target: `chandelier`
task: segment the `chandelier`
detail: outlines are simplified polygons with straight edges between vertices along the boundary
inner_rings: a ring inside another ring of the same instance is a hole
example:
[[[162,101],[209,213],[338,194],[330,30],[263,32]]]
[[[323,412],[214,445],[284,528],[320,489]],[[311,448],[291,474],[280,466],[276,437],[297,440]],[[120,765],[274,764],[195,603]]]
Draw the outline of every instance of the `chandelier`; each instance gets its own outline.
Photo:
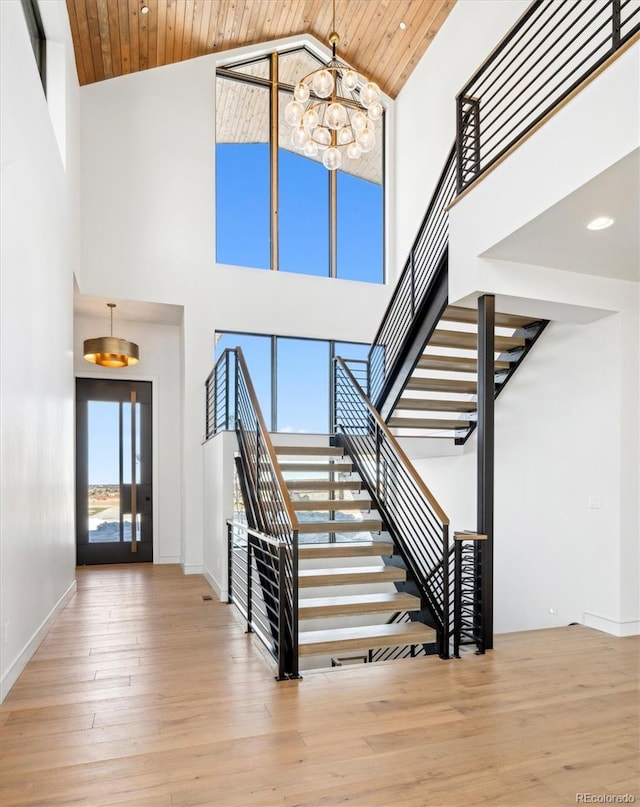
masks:
[[[380,120],[384,111],[381,102],[381,91],[377,84],[360,75],[337,58],[336,51],[340,38],[335,29],[335,0],[333,0],[333,29],[329,39],[333,56],[327,65],[310,73],[300,80],[294,89],[294,99],[285,106],[284,114],[286,122],[293,127],[291,139],[295,148],[312,158],[317,157],[322,151],[322,162],[329,171],[337,170],[342,164],[344,156],[355,161],[375,147],[375,121]]]
[[[139,351],[138,344],[113,336],[113,314],[116,304],[112,303],[107,303],[110,313],[110,336],[88,339],[84,341],[83,351],[84,359],[90,362],[103,366],[114,368],[118,368],[137,364],[139,360]]]

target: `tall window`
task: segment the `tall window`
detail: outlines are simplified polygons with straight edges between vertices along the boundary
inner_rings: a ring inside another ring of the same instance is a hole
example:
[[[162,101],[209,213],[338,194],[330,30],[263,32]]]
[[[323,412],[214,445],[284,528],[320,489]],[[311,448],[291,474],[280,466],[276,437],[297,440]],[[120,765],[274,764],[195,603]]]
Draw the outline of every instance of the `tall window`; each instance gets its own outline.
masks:
[[[22,5],[33,50],[39,74],[46,94],[46,39],[43,25],[38,7],[37,0],[22,0]]]
[[[216,361],[226,348],[241,347],[267,427],[273,432],[308,433],[327,433],[330,427],[332,360],[335,355],[354,362],[349,366],[359,382],[366,388],[366,360],[370,345],[359,343],[348,343],[325,340],[225,332],[216,334]]]
[[[330,172],[322,165],[321,156],[309,157],[299,152],[291,143],[291,127],[284,121],[284,110],[298,81],[321,66],[322,62],[305,48],[218,69],[216,83],[216,259],[220,263],[377,283],[384,283],[384,188],[383,183],[384,117],[376,123],[376,147],[356,160],[345,160],[340,171]]]

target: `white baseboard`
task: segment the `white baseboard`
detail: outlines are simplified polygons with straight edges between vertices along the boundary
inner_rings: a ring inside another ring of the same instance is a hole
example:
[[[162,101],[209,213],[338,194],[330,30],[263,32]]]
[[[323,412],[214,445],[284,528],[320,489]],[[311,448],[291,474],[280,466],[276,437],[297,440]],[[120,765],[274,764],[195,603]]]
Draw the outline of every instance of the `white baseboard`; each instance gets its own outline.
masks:
[[[76,592],[76,579],[72,583],[54,606],[13,663],[6,672],[0,683],[0,703],[4,701],[7,695],[49,631],[54,621]]]
[[[179,554],[174,556],[163,556],[159,558],[154,559],[154,563],[159,565],[168,564],[180,564],[180,558]]]
[[[217,595],[221,602],[227,602],[228,596],[228,592],[216,579],[206,567],[205,567],[203,571],[203,575],[211,587]]]
[[[593,614],[588,612],[584,612],[584,625],[613,635],[619,637],[626,637],[640,634],[640,620],[619,621]]]
[[[180,561],[180,563],[182,570],[185,575],[203,574],[203,566],[196,564],[185,564]]]

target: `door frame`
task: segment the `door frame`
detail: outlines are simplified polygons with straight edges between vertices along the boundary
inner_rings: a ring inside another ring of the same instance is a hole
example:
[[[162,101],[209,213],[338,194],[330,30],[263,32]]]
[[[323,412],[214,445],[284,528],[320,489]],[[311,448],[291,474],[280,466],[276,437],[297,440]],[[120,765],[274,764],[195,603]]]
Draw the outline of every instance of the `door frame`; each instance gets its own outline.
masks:
[[[152,504],[153,536],[152,540],[153,564],[160,563],[158,531],[159,533],[159,505],[158,494],[159,472],[158,445],[159,440],[158,403],[158,393],[159,377],[155,375],[146,375],[135,373],[124,373],[120,375],[111,374],[107,375],[103,372],[92,372],[88,367],[87,371],[74,373],[74,395],[73,399],[74,415],[74,480],[77,478],[77,469],[75,465],[75,460],[77,448],[76,441],[77,408],[75,392],[75,379],[83,379],[112,381],[122,380],[151,382],[152,420]],[[74,536],[77,534],[76,514],[77,510],[77,487],[74,481]]]

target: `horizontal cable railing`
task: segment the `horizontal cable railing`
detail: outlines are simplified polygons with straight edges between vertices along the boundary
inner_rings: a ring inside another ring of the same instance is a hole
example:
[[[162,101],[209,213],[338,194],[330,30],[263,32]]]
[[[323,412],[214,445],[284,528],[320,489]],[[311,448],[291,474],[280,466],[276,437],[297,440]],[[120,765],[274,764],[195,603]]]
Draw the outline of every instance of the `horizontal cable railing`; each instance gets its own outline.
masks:
[[[229,520],[227,524],[228,534],[228,601],[234,603],[247,622],[247,631],[255,633],[278,663],[278,679],[287,679],[287,618],[285,605],[287,600],[286,588],[287,542],[264,534],[250,528],[245,524]]]
[[[235,397],[233,380],[235,376],[235,353],[225,350],[210,373],[205,382],[206,417],[205,428],[205,438],[209,439],[220,431],[234,428],[234,421],[233,406],[235,402]]]
[[[520,19],[457,96],[457,193],[461,192],[484,171],[502,157],[513,145],[527,134],[616,51],[640,30],[640,1],[634,0],[535,0]]]
[[[378,510],[419,590],[425,606],[430,612],[438,634],[439,650],[443,657],[449,656],[449,555],[448,538],[449,520],[432,494],[418,475],[388,428],[343,361],[337,357],[334,362],[335,374],[336,404],[334,431],[338,444],[343,445],[374,500]],[[431,571],[439,565],[443,566],[443,573],[438,580],[428,580]]]
[[[207,415],[206,434],[234,427],[237,435],[243,474],[243,488],[250,500],[246,505],[254,516],[256,529],[261,533],[285,543],[282,585],[284,631],[281,635],[286,677],[298,677],[298,531],[299,523],[272,444],[245,361],[240,347],[224,351],[206,382]],[[262,556],[256,555],[256,561],[262,580],[269,580],[269,567],[263,563]],[[213,422],[209,422],[211,410],[214,414]]]
[[[385,383],[394,373],[399,363],[407,335],[416,316],[420,311],[430,289],[430,285],[448,246],[448,206],[455,196],[455,148],[451,149],[419,230],[369,353],[369,396],[379,409],[385,392]]]

